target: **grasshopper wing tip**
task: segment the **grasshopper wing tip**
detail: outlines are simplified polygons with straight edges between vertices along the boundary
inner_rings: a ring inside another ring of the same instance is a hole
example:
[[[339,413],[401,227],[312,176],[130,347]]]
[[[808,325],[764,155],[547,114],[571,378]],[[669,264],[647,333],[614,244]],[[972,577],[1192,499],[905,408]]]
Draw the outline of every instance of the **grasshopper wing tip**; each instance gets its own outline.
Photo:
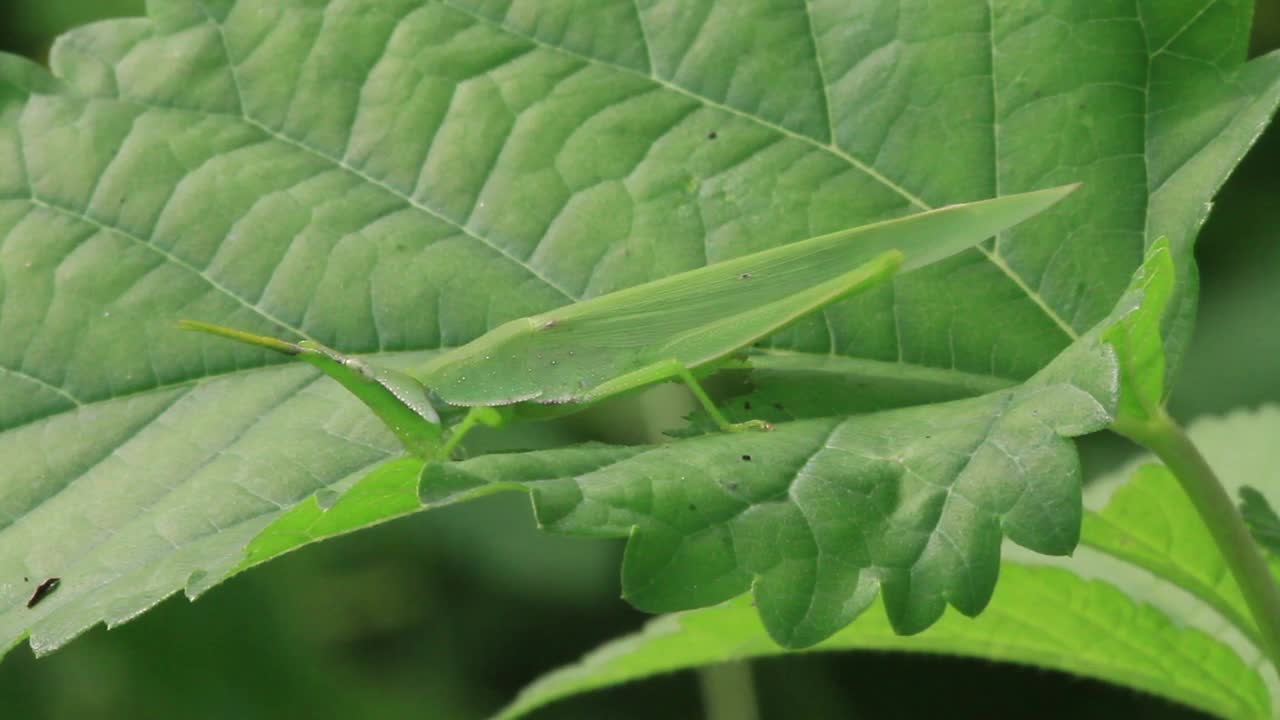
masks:
[[[1048,198],[1052,204],[1072,193],[1081,187],[1084,182],[1076,182],[1055,187],[1040,191],[1038,193]]]
[[[1038,213],[1054,205],[1078,189],[1084,183],[1076,182],[1059,186],[1001,197],[1000,200],[1007,198],[1016,205],[1028,210],[1033,214]]]

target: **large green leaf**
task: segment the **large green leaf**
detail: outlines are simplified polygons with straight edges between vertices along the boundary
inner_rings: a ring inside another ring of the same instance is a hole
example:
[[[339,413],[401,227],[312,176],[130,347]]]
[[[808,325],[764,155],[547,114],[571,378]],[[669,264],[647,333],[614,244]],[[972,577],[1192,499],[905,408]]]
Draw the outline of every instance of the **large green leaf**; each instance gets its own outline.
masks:
[[[998,397],[1024,400],[1038,386],[1082,400],[1106,385],[1094,345],[1048,363],[1113,309],[1151,238],[1167,233],[1181,278],[1194,278],[1189,248],[1210,196],[1268,118],[1277,100],[1277,57],[1243,64],[1249,2],[1061,3],[1052,8],[964,0],[941,12],[928,3],[519,2],[156,0],[149,19],[100,23],[62,37],[51,54],[52,74],[12,57],[0,58],[0,444],[8,469],[0,479],[0,648],[29,633],[38,651],[54,648],[95,622],[122,623],[179,588],[194,596],[245,563],[244,546],[281,515],[321,490],[336,494],[394,458],[394,440],[337,388],[263,353],[174,333],[174,319],[189,316],[261,332],[291,331],[348,352],[380,353],[384,362],[411,364],[419,353],[462,344],[502,321],[764,247],[933,206],[1081,180],[1086,186],[1061,207],[976,250],[816,317],[770,344],[814,365],[843,356],[911,391],[886,393],[883,407],[953,398],[1037,378]],[[1058,436],[1097,427],[1106,415],[1077,404],[1005,427],[1013,438],[975,431],[991,396],[940,409],[905,410],[926,424],[964,417],[940,450],[998,437],[1012,465],[1045,450],[1058,468],[1074,468],[1072,452]],[[1012,533],[1037,549],[1063,553],[1073,541],[1074,485],[1063,481],[1024,507],[1059,512],[1020,516]],[[992,518],[964,521],[982,541],[956,545],[953,558],[982,558],[947,598],[973,612],[994,578]],[[1175,362],[1194,307],[1194,285],[1179,285],[1166,336]],[[905,596],[901,628],[914,629],[942,608],[932,593]],[[975,466],[970,482],[1008,502],[991,458]],[[849,617],[847,612],[818,617],[791,641],[809,642]],[[30,578],[62,577],[60,589],[29,611]],[[840,420],[816,421],[777,434],[814,440]],[[778,464],[804,450],[756,436]],[[823,590],[866,598],[867,582]],[[919,446],[918,462],[959,463]],[[922,392],[909,380],[923,374],[938,391]],[[680,600],[655,587],[655,605]],[[926,564],[941,569],[951,562],[942,551]],[[903,420],[869,417],[870,428]]]
[[[979,618],[971,619],[950,613],[922,635],[906,638],[897,635],[880,612],[870,611],[811,651],[884,650],[965,655],[1055,669],[1123,684],[1204,710],[1220,717],[1244,720],[1265,720],[1271,716],[1267,690],[1257,674],[1226,646],[1148,605],[1138,604],[1106,582],[1084,580],[1066,570],[1004,563],[1000,586],[989,609]],[[517,717],[558,699],[663,673],[729,661],[772,656],[783,652],[764,630],[749,603],[740,598],[723,605],[661,617],[636,634],[621,637],[589,653],[581,661],[544,675],[525,689],[498,717]]]

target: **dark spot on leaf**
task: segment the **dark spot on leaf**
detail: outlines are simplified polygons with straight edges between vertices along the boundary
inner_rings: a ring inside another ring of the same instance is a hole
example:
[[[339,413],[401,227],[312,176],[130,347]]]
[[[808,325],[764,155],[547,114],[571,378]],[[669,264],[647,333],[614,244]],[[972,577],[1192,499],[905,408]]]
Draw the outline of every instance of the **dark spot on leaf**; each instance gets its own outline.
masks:
[[[752,278],[752,274],[748,272],[745,272],[739,275],[739,279],[744,280],[750,279]]]
[[[689,508],[691,511],[696,511],[697,509],[695,504],[691,504],[690,503]]]
[[[784,411],[784,408],[782,404],[776,402],[772,404],[774,408],[779,411]]]
[[[709,140],[713,140],[717,139],[718,135],[716,131],[712,131],[708,133],[707,137]]]
[[[750,401],[745,401],[744,404],[744,410],[749,411],[753,408]]]
[[[23,578],[23,582],[29,582],[29,578],[25,576]]]
[[[747,454],[745,454],[741,456],[743,461],[751,461],[752,459],[751,455]]]
[[[54,592],[60,584],[60,578],[56,577],[52,577],[45,580],[38,585],[26,605],[28,609],[32,608]]]
[[[726,486],[732,491],[737,491],[739,488],[739,484],[736,482],[731,482]]]

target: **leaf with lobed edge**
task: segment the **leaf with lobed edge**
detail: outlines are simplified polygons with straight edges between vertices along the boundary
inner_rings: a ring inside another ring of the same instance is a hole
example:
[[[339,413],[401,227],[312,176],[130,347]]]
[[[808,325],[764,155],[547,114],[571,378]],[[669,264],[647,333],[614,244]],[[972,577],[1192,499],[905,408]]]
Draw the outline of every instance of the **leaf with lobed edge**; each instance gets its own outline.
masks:
[[[1086,511],[1078,555],[1047,568],[1022,551],[1002,561],[1000,582],[985,612],[972,620],[950,612],[919,636],[899,637],[876,606],[811,651],[885,650],[955,654],[1050,668],[1099,679],[1156,695],[1219,717],[1247,720],[1267,720],[1280,694],[1280,683],[1260,649],[1243,598],[1196,512],[1170,473],[1144,456],[1089,485],[1085,493]],[[773,656],[783,652],[766,633],[747,597],[740,597],[718,606],[674,614],[651,621],[642,631],[613,640],[572,664],[547,673],[526,687],[497,717],[519,717],[554,701],[664,673],[724,662]],[[1187,431],[1213,462],[1229,487],[1260,492],[1242,483],[1255,482],[1269,494],[1280,488],[1280,475],[1270,471],[1280,459],[1274,438],[1280,427],[1280,408],[1269,406],[1195,421]],[[1272,570],[1280,582],[1280,563],[1272,559]]]
[[[798,421],[761,435],[713,435],[650,449],[600,469],[574,476],[526,475],[527,462],[551,462],[561,450],[526,457],[486,456],[459,463],[429,465],[423,476],[424,501],[431,504],[519,483],[530,490],[540,525],[551,531],[585,535],[630,537],[623,563],[623,595],[640,609],[659,612],[714,604],[752,588],[768,631],[785,647],[805,647],[826,638],[860,613],[881,588],[894,626],[903,633],[918,632],[936,620],[948,602],[970,615],[981,612],[995,583],[1001,534],[1043,553],[1064,554],[1074,549],[1080,522],[1079,470],[1074,449],[1064,437],[1105,428],[1110,388],[1075,385],[1069,376],[975,399],[838,420]]]

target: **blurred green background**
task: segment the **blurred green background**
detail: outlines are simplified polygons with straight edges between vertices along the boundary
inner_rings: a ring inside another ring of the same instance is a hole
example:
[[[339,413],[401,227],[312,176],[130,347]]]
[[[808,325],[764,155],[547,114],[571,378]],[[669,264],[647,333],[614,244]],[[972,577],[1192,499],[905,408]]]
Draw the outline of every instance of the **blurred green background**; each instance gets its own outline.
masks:
[[[490,713],[541,672],[574,660],[601,642],[639,627],[647,619],[617,598],[621,543],[551,537],[535,531],[525,497],[509,495],[405,519],[303,550],[232,580],[193,604],[177,597],[117,630],[96,629],[52,656],[37,661],[23,644],[0,663],[0,718],[475,718]],[[1193,718],[1195,714],[1125,690],[1057,674],[998,664],[881,653],[796,656],[753,664],[764,718],[903,718],[931,716],[944,701],[950,718],[1018,716],[1035,706],[1037,718]],[[1260,141],[1224,189],[1197,246],[1204,290],[1197,335],[1183,366],[1172,405],[1180,419],[1280,400],[1280,327],[1274,311],[1280,303],[1280,132],[1273,128]],[[67,28],[106,17],[142,14],[143,0],[9,0],[0,6],[0,49],[43,60],[52,37]],[[561,703],[535,714],[540,718],[700,717],[697,676],[683,673]],[[1280,5],[1263,0],[1254,29],[1254,53],[1280,47]],[[1121,443],[1099,438],[1087,449],[1090,467],[1106,467],[1126,451]]]

